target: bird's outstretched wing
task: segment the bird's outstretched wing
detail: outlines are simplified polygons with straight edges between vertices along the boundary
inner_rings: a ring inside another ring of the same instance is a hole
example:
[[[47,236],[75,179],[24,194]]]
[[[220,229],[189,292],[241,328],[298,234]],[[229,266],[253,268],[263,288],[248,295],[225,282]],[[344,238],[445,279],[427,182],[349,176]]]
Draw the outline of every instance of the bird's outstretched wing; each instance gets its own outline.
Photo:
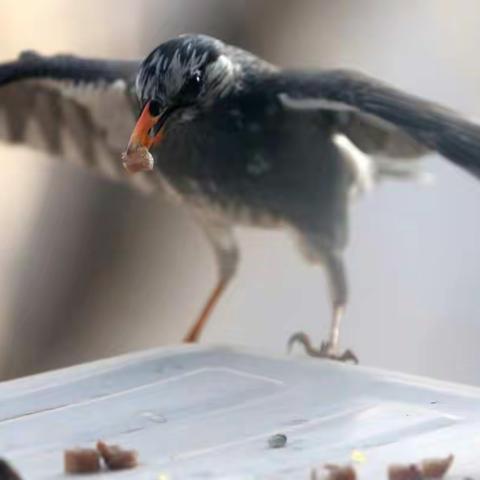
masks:
[[[435,104],[407,94],[362,74],[343,70],[335,70],[315,73],[294,71],[283,71],[268,78],[270,91],[275,92],[286,108],[297,108],[329,110],[333,112],[335,126],[338,131],[345,134],[365,153],[395,158],[412,158],[423,154],[430,150],[435,151],[480,178],[480,126],[468,121],[454,112]]]
[[[125,146],[135,122],[136,104],[133,89],[135,77],[140,62],[130,61],[107,61],[87,59],[64,55],[44,57],[32,52],[26,52],[16,61],[0,64],[0,141],[23,144],[42,151],[61,160],[90,167],[103,176],[116,180],[127,181],[143,189],[150,189],[158,180],[152,175],[144,174],[129,177],[122,167],[120,155]]]

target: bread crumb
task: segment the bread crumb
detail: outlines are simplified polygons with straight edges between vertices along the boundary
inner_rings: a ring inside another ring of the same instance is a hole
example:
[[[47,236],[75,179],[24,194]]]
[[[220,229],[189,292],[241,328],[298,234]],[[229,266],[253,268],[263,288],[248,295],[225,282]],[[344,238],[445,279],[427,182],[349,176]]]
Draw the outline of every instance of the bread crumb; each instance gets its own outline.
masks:
[[[424,480],[428,479],[432,480],[437,479],[442,479],[445,475],[453,463],[454,457],[452,454],[447,457],[442,459],[429,459],[423,460],[419,466],[414,464],[406,465],[390,465],[388,472],[388,476],[389,480]]]
[[[125,450],[116,445],[108,445],[102,441],[97,441],[97,448],[105,462],[108,469],[113,470],[119,470],[135,468],[138,464],[138,453],[134,450]]]
[[[410,465],[391,465],[388,470],[388,480],[422,480],[422,475],[419,469],[416,465],[412,464]]]
[[[432,479],[439,479],[443,478],[451,466],[454,460],[454,457],[451,453],[448,457],[441,459],[426,459],[422,461],[421,466],[421,471],[424,477]]]
[[[154,166],[154,161],[153,157],[147,148],[142,146],[137,148],[133,150],[122,153],[122,159],[124,168],[130,173],[133,174],[138,172],[149,171],[153,170]]]
[[[64,469],[66,473],[74,474],[79,473],[94,473],[100,471],[100,454],[94,449],[86,449],[79,448],[75,449],[64,450]]]
[[[356,480],[357,478],[355,470],[350,466],[325,465],[325,469],[329,470],[329,475],[327,476],[327,480]]]

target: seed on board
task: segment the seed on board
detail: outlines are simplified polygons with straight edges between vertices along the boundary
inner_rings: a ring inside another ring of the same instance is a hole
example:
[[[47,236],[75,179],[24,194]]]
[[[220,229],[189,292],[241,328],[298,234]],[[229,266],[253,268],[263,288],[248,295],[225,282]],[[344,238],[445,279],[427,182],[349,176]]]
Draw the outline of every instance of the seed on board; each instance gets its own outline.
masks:
[[[64,451],[64,469],[66,473],[74,474],[81,473],[94,473],[100,471],[100,456],[96,449],[77,448]]]
[[[102,441],[97,441],[97,449],[103,458],[108,469],[113,470],[119,470],[135,468],[138,464],[138,453],[134,450],[125,450],[116,445],[108,445]]]
[[[271,448],[284,448],[287,442],[287,436],[284,434],[273,434],[275,435],[271,435],[268,439],[268,446]]]

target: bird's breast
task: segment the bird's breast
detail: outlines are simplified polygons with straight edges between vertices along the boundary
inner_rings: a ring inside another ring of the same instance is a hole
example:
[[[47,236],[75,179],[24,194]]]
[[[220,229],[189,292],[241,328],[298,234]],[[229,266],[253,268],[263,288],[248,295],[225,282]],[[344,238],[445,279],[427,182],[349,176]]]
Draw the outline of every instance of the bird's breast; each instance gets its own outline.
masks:
[[[158,167],[173,186],[192,205],[211,215],[220,216],[236,223],[249,224],[270,227],[278,225],[292,217],[306,216],[330,189],[327,184],[336,178],[330,153],[331,145],[328,130],[320,117],[286,114],[276,108],[248,109],[232,106],[220,112],[214,112],[190,122],[175,126],[166,136],[164,143],[156,154]]]

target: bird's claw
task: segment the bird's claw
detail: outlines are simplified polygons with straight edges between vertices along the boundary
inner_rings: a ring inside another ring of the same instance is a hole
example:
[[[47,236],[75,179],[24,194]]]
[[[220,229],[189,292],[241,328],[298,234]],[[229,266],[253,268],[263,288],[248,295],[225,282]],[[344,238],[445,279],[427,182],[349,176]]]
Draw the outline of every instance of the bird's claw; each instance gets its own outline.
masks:
[[[313,347],[310,340],[309,336],[302,332],[300,332],[291,336],[288,342],[288,351],[290,352],[295,343],[299,343],[303,345],[307,354],[316,358],[323,358],[345,362],[351,361],[353,363],[358,364],[358,357],[349,349],[340,355],[335,352],[333,345],[329,342],[322,342],[319,349]]]
[[[338,355],[332,359],[337,360],[343,362],[348,362],[350,361],[355,364],[358,364],[359,362],[358,358],[352,350],[348,349],[347,349],[340,355]]]

